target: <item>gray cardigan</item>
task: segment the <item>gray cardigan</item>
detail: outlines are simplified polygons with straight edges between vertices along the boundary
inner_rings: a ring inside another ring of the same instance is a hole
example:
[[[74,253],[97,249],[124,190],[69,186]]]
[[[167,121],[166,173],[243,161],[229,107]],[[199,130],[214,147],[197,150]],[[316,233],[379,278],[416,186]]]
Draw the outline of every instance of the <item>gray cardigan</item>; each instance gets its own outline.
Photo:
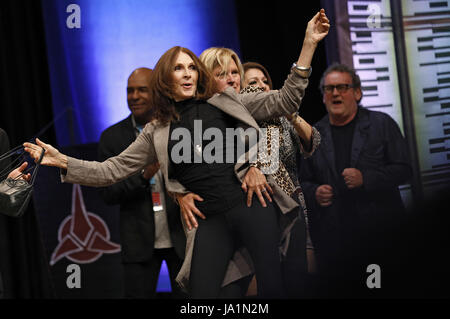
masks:
[[[62,182],[75,183],[88,186],[98,187],[111,185],[130,176],[143,169],[146,165],[158,161],[164,177],[167,191],[171,193],[189,193],[187,189],[176,180],[168,178],[169,163],[168,146],[170,124],[162,125],[154,121],[147,124],[136,140],[122,153],[103,162],[86,161],[68,157],[68,161],[66,174],[61,175]],[[216,94],[207,101],[240,121],[240,126],[244,129],[251,127],[259,129],[257,121],[293,113],[297,110],[301,103],[308,80],[301,77],[295,71],[291,71],[282,88],[268,92],[260,92],[245,94],[237,94],[232,88],[228,88],[220,94]],[[247,250],[243,248],[236,252],[229,264],[223,285],[230,283],[252,273],[254,268]],[[187,288],[196,229],[187,230],[184,224],[187,239],[185,260],[178,276],[177,280],[181,287]],[[267,175],[267,180],[274,192],[273,198],[283,213],[289,212],[299,206],[296,202],[282,191],[276,184],[271,175]],[[245,163],[236,163],[235,168],[236,177],[242,182],[243,178],[247,172],[247,169],[240,169]]]

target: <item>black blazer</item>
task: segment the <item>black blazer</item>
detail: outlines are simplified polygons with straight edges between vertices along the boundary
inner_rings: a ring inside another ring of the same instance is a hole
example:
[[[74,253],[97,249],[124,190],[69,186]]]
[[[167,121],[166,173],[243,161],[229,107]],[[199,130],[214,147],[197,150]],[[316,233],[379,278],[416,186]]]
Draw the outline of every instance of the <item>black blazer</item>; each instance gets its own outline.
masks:
[[[359,107],[352,144],[351,159],[351,167],[357,168],[362,172],[364,186],[353,191],[353,197],[360,221],[368,221],[372,218],[378,218],[384,215],[393,217],[400,212],[405,212],[398,186],[408,181],[412,174],[411,166],[406,143],[396,122],[387,114],[380,112],[372,111]],[[322,137],[321,144],[313,155],[302,162],[300,178],[302,187],[304,192],[311,222],[311,234],[317,244],[336,241],[334,235],[339,229],[338,207],[339,208],[338,180],[342,178],[341,173],[336,171],[335,164],[335,152],[339,151],[334,148],[328,114],[315,125]],[[334,195],[332,204],[328,207],[321,207],[314,198],[317,187],[323,184],[330,184],[333,188]]]
[[[147,182],[142,178],[140,174],[136,174],[128,178],[111,186],[100,189],[101,196],[105,201],[109,205],[120,204],[120,228],[123,262],[127,263],[148,261],[152,257],[154,245],[155,228],[151,190]],[[102,133],[99,144],[99,151],[98,153],[99,161],[103,161],[110,157],[118,155],[130,145],[136,138],[134,128],[130,116],[118,123],[108,128]],[[185,248],[185,235],[181,223],[179,208],[165,192],[166,204],[166,209],[171,239],[178,256],[183,259]]]

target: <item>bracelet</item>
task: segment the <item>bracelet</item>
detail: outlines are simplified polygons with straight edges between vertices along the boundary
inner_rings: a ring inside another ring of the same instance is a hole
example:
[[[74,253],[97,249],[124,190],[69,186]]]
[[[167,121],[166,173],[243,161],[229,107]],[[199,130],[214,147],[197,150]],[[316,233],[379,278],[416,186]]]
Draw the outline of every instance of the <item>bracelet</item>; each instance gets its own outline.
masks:
[[[299,71],[304,72],[308,72],[307,76],[305,77],[304,77],[300,75],[303,78],[309,78],[312,72],[312,66],[306,67],[299,66],[294,62],[292,66],[292,68],[293,68]]]

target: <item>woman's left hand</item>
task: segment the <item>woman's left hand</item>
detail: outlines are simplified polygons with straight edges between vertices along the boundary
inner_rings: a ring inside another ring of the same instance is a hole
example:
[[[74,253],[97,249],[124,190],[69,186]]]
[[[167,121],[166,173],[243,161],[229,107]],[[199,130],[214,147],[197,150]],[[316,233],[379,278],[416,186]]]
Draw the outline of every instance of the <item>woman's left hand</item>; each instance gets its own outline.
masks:
[[[321,9],[308,23],[305,35],[305,40],[310,40],[313,44],[317,44],[327,35],[330,28],[329,20],[325,14],[325,10]]]
[[[273,192],[267,181],[265,177],[258,168],[254,167],[250,167],[244,178],[241,188],[247,193],[247,204],[249,208],[252,203],[252,198],[254,193],[256,194],[262,206],[265,207],[267,206],[264,198],[265,196],[269,202],[272,202],[271,196],[267,193],[273,194]]]

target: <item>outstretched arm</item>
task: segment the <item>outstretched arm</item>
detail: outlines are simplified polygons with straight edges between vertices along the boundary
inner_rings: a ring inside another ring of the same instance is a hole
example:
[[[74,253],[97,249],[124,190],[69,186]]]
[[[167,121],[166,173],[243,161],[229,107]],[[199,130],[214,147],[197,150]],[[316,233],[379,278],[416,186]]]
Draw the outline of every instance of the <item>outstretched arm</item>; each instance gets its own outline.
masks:
[[[32,143],[24,143],[25,149],[35,160],[37,160],[43,147],[45,151],[41,164],[51,166],[58,167],[66,171],[61,176],[63,182],[76,183],[81,185],[97,187],[111,185],[128,177],[143,169],[146,165],[157,162],[157,158],[153,143],[151,130],[152,128],[147,125],[137,139],[120,154],[102,162],[80,160],[65,155],[61,153],[55,148],[37,139],[37,145]]]
[[[61,153],[55,148],[51,145],[47,144],[36,138],[36,144],[31,143],[27,142],[23,144],[24,146],[24,150],[29,153],[32,158],[36,161],[40,158],[43,147],[45,151],[41,164],[47,166],[52,166],[57,167],[63,169],[67,169],[68,160],[67,156]]]

